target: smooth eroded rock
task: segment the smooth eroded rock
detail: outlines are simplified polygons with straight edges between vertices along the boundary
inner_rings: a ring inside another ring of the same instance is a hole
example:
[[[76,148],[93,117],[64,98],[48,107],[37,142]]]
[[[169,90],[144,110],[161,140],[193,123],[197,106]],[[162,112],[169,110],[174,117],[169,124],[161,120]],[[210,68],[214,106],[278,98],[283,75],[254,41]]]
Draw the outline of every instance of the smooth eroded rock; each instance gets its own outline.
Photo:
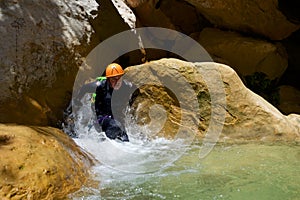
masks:
[[[221,138],[232,140],[247,141],[292,141],[299,137],[299,124],[285,116],[278,110],[264,99],[246,88],[241,80],[233,69],[226,65],[212,62],[203,62],[195,63],[187,62],[176,59],[163,59],[151,62],[127,68],[125,77],[140,87],[140,93],[133,104],[134,108],[134,113],[139,124],[150,126],[157,123],[162,128],[152,135],[162,135],[166,137],[177,137],[180,132],[181,135],[184,128],[188,134],[194,134],[203,138],[209,129],[214,134],[220,134]]]
[[[93,160],[78,147],[71,138],[61,131],[57,129],[49,127],[27,126],[0,124],[0,199],[11,199],[15,200],[22,199],[38,200],[45,199],[64,199],[68,194],[77,190],[87,181],[89,174],[89,167],[93,164]]]

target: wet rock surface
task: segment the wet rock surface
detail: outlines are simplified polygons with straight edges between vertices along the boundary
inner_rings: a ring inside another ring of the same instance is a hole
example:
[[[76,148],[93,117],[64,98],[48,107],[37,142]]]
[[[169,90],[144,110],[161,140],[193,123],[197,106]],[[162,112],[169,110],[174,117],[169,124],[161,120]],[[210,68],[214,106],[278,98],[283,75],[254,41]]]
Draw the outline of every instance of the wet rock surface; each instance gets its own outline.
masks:
[[[8,125],[0,124],[0,161],[0,199],[12,199],[16,200],[23,199],[30,199],[34,200],[47,199],[64,199],[68,194],[77,190],[86,182],[89,176],[89,168],[93,165],[93,160],[89,155],[85,153],[75,144],[73,140],[64,133],[54,128],[47,127]]]

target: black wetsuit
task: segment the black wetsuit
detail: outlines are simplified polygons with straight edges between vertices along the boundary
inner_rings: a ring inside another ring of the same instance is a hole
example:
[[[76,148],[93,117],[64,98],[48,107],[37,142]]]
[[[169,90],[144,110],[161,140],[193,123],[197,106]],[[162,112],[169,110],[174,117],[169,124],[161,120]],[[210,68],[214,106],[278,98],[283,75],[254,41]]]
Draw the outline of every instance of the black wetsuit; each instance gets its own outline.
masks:
[[[124,127],[124,115],[125,109],[129,104],[132,100],[131,95],[134,91],[134,89],[130,83],[123,81],[120,89],[116,90],[112,88],[107,80],[102,80],[96,89],[95,106],[95,110],[97,117],[98,122],[101,126],[107,137],[111,139],[115,139],[117,138],[123,141],[129,141],[127,134]]]

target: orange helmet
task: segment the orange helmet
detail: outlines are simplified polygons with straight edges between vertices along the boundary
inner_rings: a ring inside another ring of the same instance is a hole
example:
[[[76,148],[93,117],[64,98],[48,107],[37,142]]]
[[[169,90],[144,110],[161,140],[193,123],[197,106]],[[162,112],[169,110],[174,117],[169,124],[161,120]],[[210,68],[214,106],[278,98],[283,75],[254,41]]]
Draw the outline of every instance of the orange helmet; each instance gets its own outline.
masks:
[[[116,63],[111,63],[113,64],[109,64],[106,68],[106,76],[107,78],[116,76],[123,75],[124,73],[123,69],[120,65]]]

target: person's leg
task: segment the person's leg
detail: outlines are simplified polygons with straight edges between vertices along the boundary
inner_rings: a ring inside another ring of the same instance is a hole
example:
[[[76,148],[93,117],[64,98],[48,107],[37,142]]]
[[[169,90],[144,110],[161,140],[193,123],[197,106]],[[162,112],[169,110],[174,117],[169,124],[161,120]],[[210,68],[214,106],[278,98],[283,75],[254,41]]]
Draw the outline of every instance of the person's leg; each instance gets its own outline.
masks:
[[[113,139],[118,139],[122,141],[129,141],[128,137],[126,133],[126,132],[122,126],[119,122],[115,120],[110,118],[107,118],[103,120],[102,125],[102,129],[105,133],[108,138]]]

